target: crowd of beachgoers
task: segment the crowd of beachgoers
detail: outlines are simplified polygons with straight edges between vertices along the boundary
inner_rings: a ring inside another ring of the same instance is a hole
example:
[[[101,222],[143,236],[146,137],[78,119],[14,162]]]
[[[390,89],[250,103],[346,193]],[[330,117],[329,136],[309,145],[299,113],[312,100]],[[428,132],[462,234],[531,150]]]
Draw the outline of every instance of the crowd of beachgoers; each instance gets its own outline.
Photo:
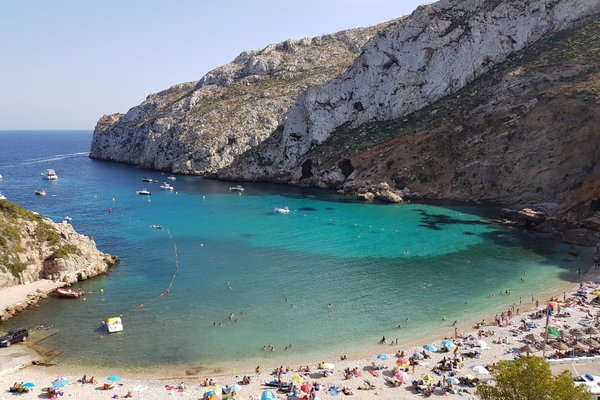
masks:
[[[561,296],[542,301],[527,298],[528,305],[522,305],[521,309],[529,308],[534,311],[517,313],[518,303],[488,322],[483,319],[465,333],[456,327],[452,336],[409,348],[389,344],[382,338],[381,352],[366,359],[352,359],[342,355],[336,360],[321,360],[315,365],[256,367],[239,376],[196,376],[183,379],[155,378],[141,379],[124,376],[98,377],[63,375],[60,366],[32,366],[0,376],[0,385],[6,393],[13,391],[27,397],[94,399],[125,398],[158,399],[170,398],[215,400],[228,398],[249,399],[322,399],[339,396],[360,399],[405,399],[443,395],[452,398],[478,399],[475,393],[478,383],[492,380],[497,361],[531,355],[547,357],[549,363],[567,363],[575,359],[581,362],[600,361],[600,330],[597,326],[600,318],[600,283],[586,282]]]

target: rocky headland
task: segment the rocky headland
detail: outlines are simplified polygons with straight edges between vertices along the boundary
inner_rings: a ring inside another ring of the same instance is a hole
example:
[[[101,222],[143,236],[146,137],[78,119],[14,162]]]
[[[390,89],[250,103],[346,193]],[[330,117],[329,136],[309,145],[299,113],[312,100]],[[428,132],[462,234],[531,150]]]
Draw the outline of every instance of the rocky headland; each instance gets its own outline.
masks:
[[[118,263],[120,258],[102,252],[97,249],[94,240],[90,237],[77,233],[70,224],[58,224],[36,213],[26,210],[11,202],[0,200],[0,290],[4,291],[8,289],[10,293],[15,292],[14,304],[2,304],[0,311],[0,320],[4,321],[30,305],[35,303],[57,287],[68,285],[108,272],[109,268]],[[27,287],[31,289],[18,296],[13,289],[17,287]],[[14,297],[8,294],[2,297]]]
[[[600,3],[596,0],[444,0],[420,7],[409,16],[370,28],[351,30],[325,36],[270,45],[262,50],[243,53],[230,64],[211,71],[198,82],[180,84],[152,96],[126,113],[102,117],[95,130],[90,157],[119,161],[162,170],[231,180],[270,181],[341,190],[364,199],[397,202],[405,198],[442,199],[490,202],[542,212],[523,225],[560,234],[565,241],[594,243],[600,240],[600,129]]]

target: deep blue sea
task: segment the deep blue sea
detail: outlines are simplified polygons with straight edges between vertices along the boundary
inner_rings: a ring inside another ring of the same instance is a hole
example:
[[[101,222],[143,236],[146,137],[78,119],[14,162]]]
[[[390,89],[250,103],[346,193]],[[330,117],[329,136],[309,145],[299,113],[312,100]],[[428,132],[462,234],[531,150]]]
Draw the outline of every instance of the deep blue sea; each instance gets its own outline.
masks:
[[[496,211],[467,205],[395,204],[364,203],[336,193],[276,185],[247,183],[243,195],[228,190],[234,183],[178,175],[172,192],[161,191],[157,184],[142,183],[142,177],[166,182],[166,174],[88,158],[92,133],[87,131],[4,131],[0,133],[0,190],[8,199],[59,222],[68,214],[79,233],[93,236],[99,249],[121,257],[121,263],[107,275],[82,282],[77,286],[92,292],[85,301],[51,298],[2,325],[3,330],[18,326],[34,327],[48,322],[60,330],[41,344],[63,351],[55,361],[67,365],[99,365],[137,369],[169,366],[175,368],[241,366],[338,358],[340,354],[362,354],[374,350],[382,335],[403,343],[425,336],[451,334],[450,322],[469,323],[508,308],[513,303],[531,305],[531,295],[542,296],[576,280],[576,268],[588,269],[590,252],[583,250],[580,256],[568,255],[568,249],[544,236],[508,228],[487,221]],[[109,336],[97,327],[101,320],[123,313],[125,331]],[[55,182],[44,180],[40,174],[47,168],[55,169],[60,179]],[[293,211],[288,215],[274,214],[273,208],[286,205]],[[152,196],[139,196],[134,192],[143,188],[151,190]],[[45,198],[33,195],[38,187],[48,192]],[[275,351],[262,350],[270,342]],[[166,229],[150,229],[155,223]]]

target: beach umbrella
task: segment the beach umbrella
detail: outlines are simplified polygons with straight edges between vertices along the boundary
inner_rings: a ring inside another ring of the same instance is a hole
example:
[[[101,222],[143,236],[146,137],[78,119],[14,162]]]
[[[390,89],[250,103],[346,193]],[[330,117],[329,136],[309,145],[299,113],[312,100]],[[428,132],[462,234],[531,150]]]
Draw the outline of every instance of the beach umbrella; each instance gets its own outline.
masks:
[[[569,339],[574,337],[573,336],[573,335],[567,331],[565,330],[564,330],[560,332],[561,337]]]
[[[114,376],[109,376],[107,379],[108,381],[113,382],[118,382],[122,380],[123,379],[119,376],[113,375]]]
[[[590,335],[595,335],[599,333],[600,333],[595,327],[591,326],[589,328],[585,329],[585,333],[589,334]]]
[[[34,388],[36,385],[35,384],[31,382],[26,382],[28,383],[24,383],[23,386],[29,388]]]
[[[389,360],[390,358],[391,357],[387,354],[383,353],[379,354],[376,357],[383,360]]]
[[[532,346],[526,345],[520,349],[520,352],[528,354],[537,351],[537,349],[530,347]]]
[[[455,345],[452,341],[448,340],[443,340],[441,343],[441,345],[447,347],[447,348],[451,348],[455,347]]]
[[[569,331],[572,335],[577,336],[581,336],[583,335],[583,331],[582,331],[578,328],[574,328]]]
[[[71,382],[66,379],[60,379],[58,380],[54,380],[56,381],[52,382],[52,386],[55,388],[62,388],[70,384],[70,383]]]
[[[400,371],[396,373],[395,377],[400,381],[405,384],[409,382],[409,377],[407,373],[403,371]]]
[[[480,365],[476,365],[470,367],[471,370],[479,374],[490,374],[490,372],[484,367]]]
[[[396,364],[399,366],[406,366],[410,365],[409,361],[404,358],[399,358],[396,360]]]
[[[276,398],[276,396],[273,392],[267,391],[263,391],[262,395],[261,396],[261,400],[272,400]]]
[[[566,343],[562,342],[557,342],[556,346],[555,347],[560,350],[568,350],[569,348],[569,347]]]
[[[530,333],[526,335],[525,334],[524,338],[530,341],[536,341],[536,339],[533,333]]]
[[[236,384],[233,385],[229,388],[230,392],[237,392],[241,391],[241,386],[240,386]]]
[[[440,349],[434,345],[428,344],[422,347],[424,348],[424,349],[432,352],[436,352]]]
[[[450,377],[446,379],[446,382],[450,384],[457,385],[455,384],[459,384],[459,380],[455,377]]]
[[[435,378],[428,374],[421,375],[421,379],[426,382],[431,382],[435,380]]]
[[[304,382],[304,378],[303,378],[300,376],[297,375],[293,377],[290,379],[296,383],[300,383]]]
[[[312,385],[308,383],[304,383],[301,387],[301,390],[306,393],[309,393],[313,390],[313,386]]]

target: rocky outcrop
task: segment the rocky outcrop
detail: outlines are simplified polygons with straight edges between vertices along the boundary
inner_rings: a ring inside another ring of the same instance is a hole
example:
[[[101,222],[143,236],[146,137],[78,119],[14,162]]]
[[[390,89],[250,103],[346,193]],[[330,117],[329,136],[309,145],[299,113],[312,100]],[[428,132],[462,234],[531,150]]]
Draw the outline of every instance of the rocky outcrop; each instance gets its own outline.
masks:
[[[11,286],[30,283],[44,278],[68,285],[83,280],[108,272],[109,268],[118,263],[119,258],[102,252],[97,249],[93,238],[77,233],[69,223],[57,224],[39,215],[23,209],[16,205],[7,201],[0,201],[0,270],[0,289]]]
[[[211,71],[199,81],[176,85],[163,92],[151,95],[141,104],[122,114],[104,115],[95,128],[90,157],[118,161],[156,169],[189,174],[211,174],[227,166],[239,155],[260,143],[278,129],[297,96],[309,86],[321,84],[340,74],[350,66],[366,41],[378,31],[380,26],[346,31],[320,37],[292,40],[270,45],[259,51],[243,52],[231,63]]]
[[[433,4],[420,7],[405,21],[389,25],[367,44],[350,69],[339,77],[325,84],[311,87],[302,94],[287,115],[282,134],[258,156],[269,159],[258,168],[251,168],[256,162],[235,170],[235,174],[245,175],[250,179],[256,176],[290,176],[285,179],[297,184],[303,177],[301,160],[309,150],[322,143],[340,126],[355,128],[370,122],[398,119],[456,92],[512,55],[552,33],[571,27],[583,17],[600,11],[598,0],[525,0],[507,1],[485,0],[443,0]]]
[[[543,225],[559,214],[568,222],[597,217],[600,205],[600,130],[600,3],[596,0],[444,0],[418,8],[412,15],[368,30],[350,31],[302,41],[288,41],[257,52],[244,53],[233,62],[206,75],[200,82],[178,85],[147,100],[124,115],[103,116],[96,128],[91,156],[151,167],[228,179],[281,182],[341,190],[369,200],[397,201],[402,198],[426,198],[487,201],[522,207],[552,202]],[[384,191],[373,189],[383,181],[390,187]]]

